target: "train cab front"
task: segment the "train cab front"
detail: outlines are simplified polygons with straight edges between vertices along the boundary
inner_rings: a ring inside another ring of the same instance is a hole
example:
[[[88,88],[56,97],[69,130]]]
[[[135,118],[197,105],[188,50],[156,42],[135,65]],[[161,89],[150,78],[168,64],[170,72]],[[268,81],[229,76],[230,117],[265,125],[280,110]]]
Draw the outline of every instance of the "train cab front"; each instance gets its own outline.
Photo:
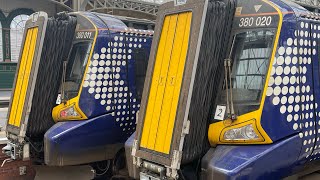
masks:
[[[304,49],[299,48],[299,38],[297,33],[300,27],[294,11],[300,11],[304,9],[289,2],[260,0],[256,1],[247,0],[238,2],[233,23],[230,50],[224,63],[224,78],[221,83],[221,89],[217,97],[208,132],[209,141],[212,147],[202,159],[202,178],[207,179],[259,179],[263,178],[272,179],[279,179],[290,175],[296,164],[307,161],[310,157],[304,151],[300,153],[302,146],[311,144],[306,152],[310,153],[314,140],[303,144],[304,136],[301,132],[300,116],[306,109],[302,109],[302,102],[306,92],[305,88],[310,87],[306,79],[312,79],[312,66],[308,72],[303,71],[304,65],[302,59],[308,59],[309,53],[304,54]],[[308,132],[313,132],[308,136],[313,136],[314,126],[309,126]],[[308,33],[307,30],[302,32]],[[304,39],[302,45],[304,46]]]
[[[81,13],[71,13],[77,17],[78,22],[72,45],[68,59],[64,62],[60,90],[60,94],[57,99],[58,105],[52,110],[52,115],[56,123],[45,135],[45,164],[53,166],[75,165],[113,159],[117,152],[122,148],[126,138],[132,134],[135,128],[135,114],[140,106],[139,99],[140,89],[138,85],[142,86],[144,79],[144,72],[148,59],[148,54],[151,42],[152,31],[147,31],[137,30],[133,32],[120,20],[111,16],[95,13],[79,12]],[[137,74],[135,67],[141,68]],[[126,44],[127,41],[131,43]]]

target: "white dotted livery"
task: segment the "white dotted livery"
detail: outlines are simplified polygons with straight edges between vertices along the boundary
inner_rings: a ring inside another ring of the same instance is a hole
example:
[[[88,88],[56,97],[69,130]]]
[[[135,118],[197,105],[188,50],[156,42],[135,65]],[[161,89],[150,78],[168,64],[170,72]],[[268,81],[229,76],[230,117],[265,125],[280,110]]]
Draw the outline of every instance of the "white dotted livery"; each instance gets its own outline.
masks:
[[[133,50],[143,48],[143,44],[147,42],[147,38],[154,32],[150,31],[131,29],[127,29],[118,35],[113,36],[111,41],[107,43],[99,51],[94,53],[93,58],[89,63],[88,69],[84,80],[83,87],[87,89],[88,93],[94,97],[107,112],[112,112],[116,122],[121,129],[128,134],[130,134],[135,131],[135,119],[137,111],[139,110],[140,104],[134,96],[134,91],[130,88],[133,88],[129,80],[128,74],[129,74],[127,69],[130,64],[134,64],[135,59]]]
[[[311,36],[320,36],[320,34],[310,34],[308,28],[320,28],[320,26],[313,25],[305,22],[301,22],[299,28],[294,32],[295,36],[294,38],[286,38],[285,45],[278,48],[273,64],[267,90],[266,95],[271,98],[272,103],[286,118],[284,119],[293,130],[302,131],[299,135],[303,142],[303,148],[302,156],[308,158],[311,154],[313,149],[318,149],[317,145],[314,148],[314,142],[320,138],[316,138],[316,134],[314,116],[320,115],[320,113],[314,115],[314,109],[318,112],[318,105],[314,100],[314,96],[312,84],[313,84],[311,76],[312,76],[312,56],[317,54],[315,48],[318,42],[312,40]]]

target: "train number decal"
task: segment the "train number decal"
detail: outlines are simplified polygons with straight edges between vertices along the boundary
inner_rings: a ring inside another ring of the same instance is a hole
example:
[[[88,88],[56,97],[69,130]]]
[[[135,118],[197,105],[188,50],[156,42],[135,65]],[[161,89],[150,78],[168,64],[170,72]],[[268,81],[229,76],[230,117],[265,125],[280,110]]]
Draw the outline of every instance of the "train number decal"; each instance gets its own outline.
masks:
[[[76,39],[92,39],[93,38],[93,34],[94,33],[90,32],[78,31],[80,32],[76,32]]]
[[[272,23],[272,17],[270,16],[259,16],[257,17],[246,17],[240,18],[239,27],[264,27],[268,26],[267,27],[271,25]]]

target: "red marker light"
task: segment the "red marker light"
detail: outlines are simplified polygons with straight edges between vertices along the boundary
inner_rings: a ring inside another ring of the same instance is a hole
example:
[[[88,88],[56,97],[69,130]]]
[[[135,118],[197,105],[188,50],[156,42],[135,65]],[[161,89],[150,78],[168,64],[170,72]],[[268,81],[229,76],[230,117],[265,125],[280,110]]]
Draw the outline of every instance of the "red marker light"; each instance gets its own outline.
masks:
[[[64,110],[60,112],[60,117],[66,117],[67,116],[67,112]]]

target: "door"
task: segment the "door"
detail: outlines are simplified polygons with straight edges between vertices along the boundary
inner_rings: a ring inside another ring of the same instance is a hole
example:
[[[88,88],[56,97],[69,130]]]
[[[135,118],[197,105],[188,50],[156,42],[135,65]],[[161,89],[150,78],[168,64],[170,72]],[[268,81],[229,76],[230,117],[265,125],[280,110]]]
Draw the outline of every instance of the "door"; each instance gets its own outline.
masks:
[[[191,26],[192,12],[183,12],[183,13],[168,15],[165,18],[156,57],[147,107],[140,146],[144,148],[166,154],[169,154],[176,116],[180,94],[180,93],[187,54]]]
[[[27,92],[29,85],[30,75],[33,62],[33,57],[34,57],[37,38],[38,32],[38,27],[28,28],[26,35],[26,39],[23,46],[21,58],[16,81],[15,87],[12,98],[13,98],[10,112],[9,117],[8,124],[13,126],[20,127],[20,125],[22,118],[24,118],[22,115],[25,107],[25,103],[27,99]]]

